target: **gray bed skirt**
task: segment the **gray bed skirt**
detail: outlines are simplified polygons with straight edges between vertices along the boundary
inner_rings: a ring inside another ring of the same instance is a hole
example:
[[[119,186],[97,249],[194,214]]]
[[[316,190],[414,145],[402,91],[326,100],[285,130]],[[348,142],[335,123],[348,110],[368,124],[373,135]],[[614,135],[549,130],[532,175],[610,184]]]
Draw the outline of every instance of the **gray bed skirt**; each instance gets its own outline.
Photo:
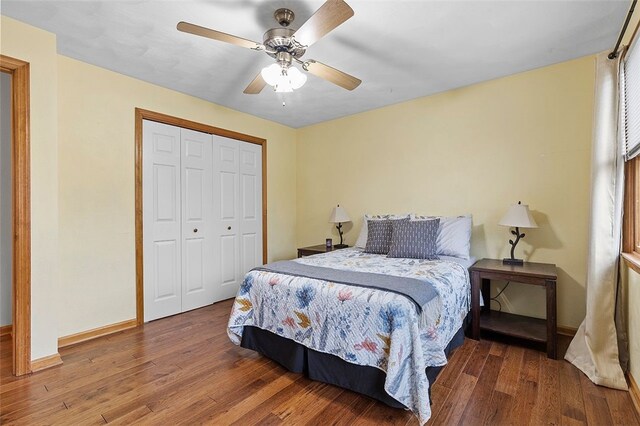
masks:
[[[302,373],[310,379],[334,385],[366,395],[395,408],[406,408],[405,406],[387,394],[384,389],[386,374],[382,371],[374,367],[357,365],[349,363],[336,356],[316,351],[293,341],[257,327],[245,326],[241,343],[242,347],[256,351],[277,362],[290,371],[297,373]],[[456,348],[464,344],[464,324],[454,336],[445,349],[447,357]],[[443,367],[427,367],[426,372],[430,383],[433,383]],[[431,388],[428,394],[431,398]]]

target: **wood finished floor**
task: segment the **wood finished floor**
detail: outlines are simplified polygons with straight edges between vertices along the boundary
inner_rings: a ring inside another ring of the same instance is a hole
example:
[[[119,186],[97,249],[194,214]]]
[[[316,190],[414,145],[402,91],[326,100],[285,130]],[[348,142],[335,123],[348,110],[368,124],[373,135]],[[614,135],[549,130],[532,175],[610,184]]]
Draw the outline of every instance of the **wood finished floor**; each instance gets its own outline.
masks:
[[[0,342],[0,424],[7,424],[178,424],[340,424],[344,425],[377,424],[416,425],[417,421],[409,412],[391,408],[363,396],[290,373],[271,361],[251,351],[234,346],[225,335],[231,300],[148,324],[141,327],[60,350],[64,365],[17,379],[10,374],[11,350],[8,339]],[[432,418],[428,425],[507,425],[545,424],[568,425],[640,425],[640,419],[634,410],[628,393],[595,386],[567,362],[550,360],[541,352],[495,342],[466,340],[465,344],[457,349],[433,386]]]

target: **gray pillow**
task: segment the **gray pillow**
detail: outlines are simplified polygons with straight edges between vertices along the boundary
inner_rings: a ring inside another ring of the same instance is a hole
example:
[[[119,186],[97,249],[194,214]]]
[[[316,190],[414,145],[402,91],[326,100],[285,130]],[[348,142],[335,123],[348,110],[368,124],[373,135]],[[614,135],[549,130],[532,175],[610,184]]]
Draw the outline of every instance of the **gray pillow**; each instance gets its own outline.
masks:
[[[392,239],[388,255],[391,258],[411,258],[435,260],[440,259],[437,255],[437,241],[440,218],[430,220],[408,221],[394,221],[392,224]]]
[[[371,220],[367,221],[368,231],[368,237],[364,251],[365,253],[380,254],[388,254],[391,244],[392,237],[393,223],[404,221],[409,222],[408,218],[395,220],[387,219],[389,220]]]

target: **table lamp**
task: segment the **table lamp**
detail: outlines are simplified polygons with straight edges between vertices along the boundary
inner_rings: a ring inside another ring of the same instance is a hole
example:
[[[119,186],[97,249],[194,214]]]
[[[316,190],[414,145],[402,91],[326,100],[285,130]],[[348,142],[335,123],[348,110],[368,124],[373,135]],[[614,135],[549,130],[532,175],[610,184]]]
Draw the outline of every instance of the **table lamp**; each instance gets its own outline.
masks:
[[[509,242],[511,245],[511,258],[503,258],[503,264],[514,265],[523,265],[523,259],[516,259],[514,255],[514,250],[520,239],[525,237],[524,233],[520,234],[520,228],[537,228],[538,226],[531,214],[528,205],[523,205],[519,200],[518,204],[511,205],[507,212],[500,221],[498,225],[516,228],[510,232],[517,237],[515,241],[510,239]]]
[[[338,230],[340,237],[340,243],[333,246],[336,248],[345,248],[349,245],[343,244],[343,240],[342,223],[351,222],[351,221],[345,209],[339,206],[339,203],[332,211],[329,221],[331,223],[337,223],[336,227]]]

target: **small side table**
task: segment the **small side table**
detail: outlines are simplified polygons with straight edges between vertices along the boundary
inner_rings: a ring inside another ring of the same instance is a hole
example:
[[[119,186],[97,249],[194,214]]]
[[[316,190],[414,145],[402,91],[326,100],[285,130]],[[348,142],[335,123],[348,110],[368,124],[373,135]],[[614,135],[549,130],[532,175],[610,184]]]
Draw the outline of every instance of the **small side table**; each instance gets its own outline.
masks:
[[[501,260],[483,259],[474,264],[469,270],[471,274],[472,320],[472,327],[471,338],[479,340],[481,330],[486,330],[539,343],[546,343],[547,353],[548,358],[557,359],[557,317],[556,294],[557,271],[556,265],[552,264],[526,262],[522,265],[504,265]],[[545,287],[546,292],[546,320],[490,310],[489,284],[492,279],[522,283]],[[481,309],[480,305],[480,294],[481,290],[485,306]]]
[[[318,245],[300,248],[298,248],[298,258],[311,255],[325,253],[333,251],[339,249],[335,247],[328,248],[325,243],[321,245]]]

